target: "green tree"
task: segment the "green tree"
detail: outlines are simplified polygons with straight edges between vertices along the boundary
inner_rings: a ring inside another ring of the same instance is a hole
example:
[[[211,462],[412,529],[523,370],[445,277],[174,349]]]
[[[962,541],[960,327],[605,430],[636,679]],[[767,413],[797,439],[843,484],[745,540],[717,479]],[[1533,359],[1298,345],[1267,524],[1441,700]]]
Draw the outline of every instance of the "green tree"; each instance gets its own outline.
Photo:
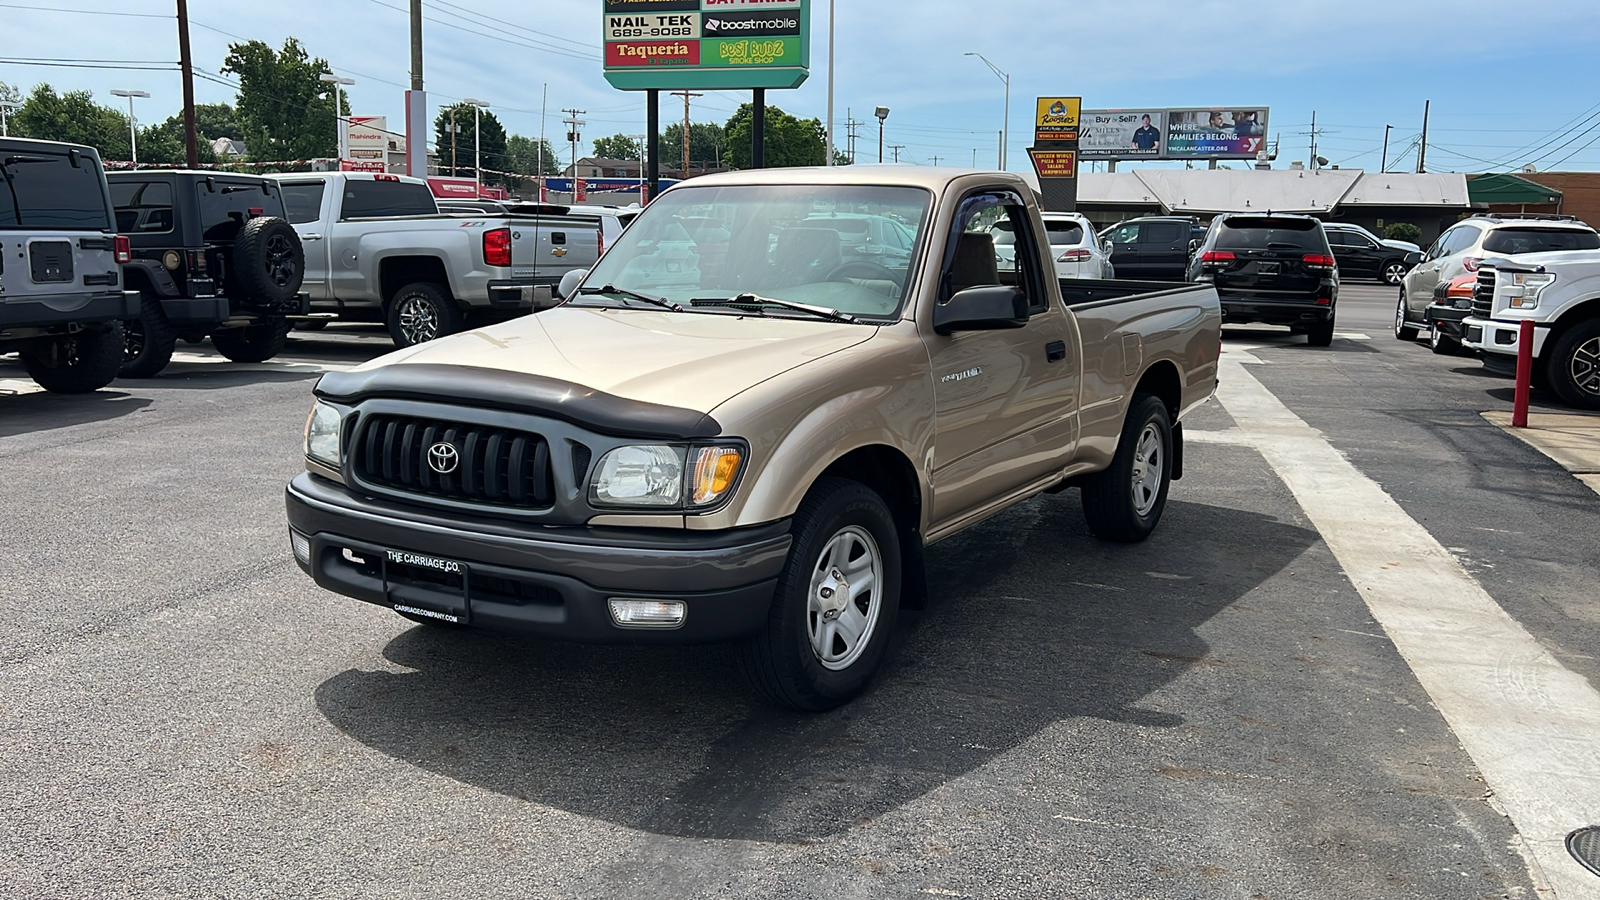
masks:
[[[765,163],[766,167],[819,166],[825,163],[825,130],[819,119],[800,120],[769,104],[765,110]],[[733,168],[748,168],[751,163],[753,114],[752,104],[742,105],[724,127],[727,141],[724,161]]]
[[[727,150],[727,137],[723,127],[715,123],[690,123],[690,160],[693,167],[712,167],[721,163]],[[665,128],[661,136],[660,151],[663,161],[674,167],[681,165],[682,151],[683,125],[676,123]]]
[[[499,168],[527,176],[559,174],[560,168],[549,142],[518,135],[510,135],[506,140],[505,164]]]
[[[598,158],[629,160],[638,160],[641,154],[640,142],[623,134],[619,133],[614,135],[597,139],[593,142],[594,150],[593,155]]]
[[[181,114],[170,117],[163,123],[140,128],[138,138],[138,153],[140,165],[156,165],[183,166],[187,165],[183,118]],[[211,164],[217,162],[217,157],[210,144],[202,132],[197,142],[198,160],[201,164]]]
[[[49,84],[39,84],[9,119],[10,135],[82,144],[95,147],[106,160],[128,160],[130,156],[128,121],[124,113],[95,103],[89,91],[73,91],[58,95]]]
[[[337,154],[337,131],[333,85],[319,80],[321,75],[331,70],[326,60],[310,57],[296,38],[286,38],[281,52],[260,41],[231,44],[221,71],[237,75],[240,82],[235,109],[242,136],[254,160],[285,161],[331,157]],[[346,100],[339,115],[349,115],[349,107]]]
[[[1387,225],[1384,232],[1385,239],[1406,241],[1416,243],[1421,236],[1421,229],[1414,224],[1403,222],[1397,222]]]
[[[236,140],[245,140],[245,135],[233,106],[225,103],[217,104],[196,104],[195,109],[196,132],[207,142],[214,141],[220,138],[228,138]]]
[[[475,144],[475,111],[482,128],[481,144],[477,147],[481,154],[483,167],[487,170],[512,171],[509,167],[510,160],[507,154],[507,132],[494,113],[486,110],[479,112],[472,104],[459,103],[441,110],[435,121],[436,143],[441,164],[440,172],[458,177],[471,177],[474,172]],[[483,183],[507,185],[516,179],[486,171]],[[452,135],[452,112],[455,130]]]
[[[16,87],[2,81],[0,81],[0,101],[4,101],[16,103],[20,103],[22,99],[21,91]]]

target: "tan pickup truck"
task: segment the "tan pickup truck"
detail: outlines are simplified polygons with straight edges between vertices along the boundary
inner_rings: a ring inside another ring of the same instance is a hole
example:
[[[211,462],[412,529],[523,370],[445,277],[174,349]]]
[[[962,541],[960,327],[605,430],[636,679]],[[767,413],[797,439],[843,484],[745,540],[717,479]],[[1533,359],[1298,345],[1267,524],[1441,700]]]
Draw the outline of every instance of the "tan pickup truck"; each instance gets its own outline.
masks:
[[[862,691],[881,661],[900,608],[924,601],[923,548],[1040,493],[1079,487],[1090,529],[1107,540],[1140,541],[1155,527],[1183,460],[1181,417],[1214,392],[1219,348],[1220,302],[1210,285],[1057,279],[1035,198],[1021,178],[1001,173],[915,168],[864,167],[731,173],[695,179],[661,194],[588,273],[572,272],[559,290],[566,302],[545,312],[393,353],[348,372],[324,374],[306,427],[306,469],[286,488],[292,552],[321,587],[389,608],[422,623],[529,631],[581,640],[651,642],[742,641],[750,680],[771,700],[800,709],[829,709]],[[1015,235],[1015,259],[1000,262],[993,236]]]

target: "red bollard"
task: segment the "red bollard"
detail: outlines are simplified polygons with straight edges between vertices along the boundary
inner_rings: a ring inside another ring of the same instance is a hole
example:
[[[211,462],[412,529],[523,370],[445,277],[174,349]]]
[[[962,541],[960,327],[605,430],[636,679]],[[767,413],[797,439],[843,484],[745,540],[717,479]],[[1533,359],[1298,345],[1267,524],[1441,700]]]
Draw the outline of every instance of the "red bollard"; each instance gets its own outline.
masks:
[[[1527,427],[1533,359],[1534,324],[1531,320],[1523,319],[1520,324],[1515,389],[1514,408],[1512,422],[1512,427]]]

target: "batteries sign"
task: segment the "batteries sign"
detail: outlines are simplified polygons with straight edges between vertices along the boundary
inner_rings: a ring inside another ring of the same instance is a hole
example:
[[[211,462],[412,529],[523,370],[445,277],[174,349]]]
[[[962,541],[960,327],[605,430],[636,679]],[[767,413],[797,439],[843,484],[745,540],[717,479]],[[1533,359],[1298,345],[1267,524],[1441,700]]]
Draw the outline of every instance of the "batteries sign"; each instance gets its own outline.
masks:
[[[809,0],[604,0],[603,28],[605,77],[616,89],[639,90],[794,88],[806,80],[809,68]]]

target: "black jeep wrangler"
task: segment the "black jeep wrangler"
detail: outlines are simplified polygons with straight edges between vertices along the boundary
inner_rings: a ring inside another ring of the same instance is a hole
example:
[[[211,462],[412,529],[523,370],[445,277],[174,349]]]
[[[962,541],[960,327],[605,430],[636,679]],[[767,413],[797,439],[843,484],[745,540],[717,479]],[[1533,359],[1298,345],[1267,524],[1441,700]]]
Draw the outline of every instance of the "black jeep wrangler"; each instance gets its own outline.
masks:
[[[119,232],[130,237],[133,258],[124,268],[127,287],[143,294],[139,318],[127,324],[122,377],[150,377],[168,365],[178,337],[196,343],[209,336],[219,353],[235,362],[262,362],[282,351],[292,316],[309,312],[309,296],[300,293],[305,258],[297,232],[285,219],[282,196],[276,181],[256,176],[195,171],[142,171],[110,173],[108,177]]]

